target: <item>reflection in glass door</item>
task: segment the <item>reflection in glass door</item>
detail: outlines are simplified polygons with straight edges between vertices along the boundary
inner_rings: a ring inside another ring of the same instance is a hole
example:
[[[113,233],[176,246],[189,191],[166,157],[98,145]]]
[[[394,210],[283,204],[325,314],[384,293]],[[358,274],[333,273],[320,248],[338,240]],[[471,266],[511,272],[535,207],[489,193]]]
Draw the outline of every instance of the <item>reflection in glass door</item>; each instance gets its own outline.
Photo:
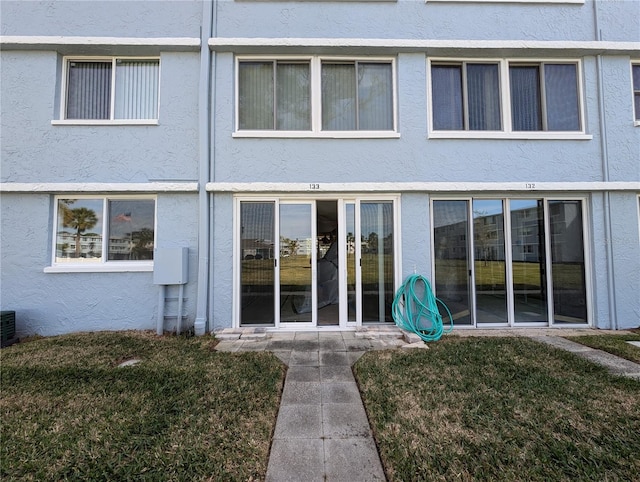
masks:
[[[356,290],[356,233],[355,210],[355,202],[347,202],[345,205],[345,231],[346,235],[345,239],[346,245],[346,268],[347,312],[347,322],[351,322],[355,323],[357,321],[356,306],[357,301]]]
[[[391,307],[394,295],[394,228],[393,201],[360,201],[360,271],[362,322],[392,322]]]
[[[312,323],[315,309],[313,282],[314,277],[313,262],[315,247],[312,225],[312,204],[308,203],[292,204],[283,204],[279,208],[279,253],[280,323]]]
[[[475,308],[476,322],[498,324],[508,322],[507,305],[507,294],[504,241],[504,216],[502,200],[494,200],[474,199],[472,203],[473,209],[474,251]]]
[[[540,322],[548,322],[547,305],[547,288],[545,262],[545,238],[543,204],[543,199],[523,199],[510,201],[512,268],[514,307],[514,319],[515,323]]]
[[[551,251],[554,323],[587,323],[587,304],[582,209],[581,201],[569,200],[554,200],[548,202],[550,222]]]
[[[275,202],[241,202],[240,208],[240,325],[274,325],[275,292],[274,290],[275,266],[274,238],[275,230]]]
[[[435,275],[435,290],[438,298],[444,302],[450,310],[456,325],[467,325],[472,324],[470,309],[469,258],[467,239],[468,227],[468,200],[443,200],[433,202],[434,247]],[[447,313],[441,313],[444,317]]]

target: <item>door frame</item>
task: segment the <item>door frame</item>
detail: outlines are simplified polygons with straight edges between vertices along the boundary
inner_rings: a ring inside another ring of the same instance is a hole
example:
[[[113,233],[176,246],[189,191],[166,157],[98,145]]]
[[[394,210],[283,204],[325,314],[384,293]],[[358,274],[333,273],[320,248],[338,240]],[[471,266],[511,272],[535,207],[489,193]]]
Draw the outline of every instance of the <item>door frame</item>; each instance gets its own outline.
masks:
[[[429,197],[430,220],[434,219],[433,205],[435,201],[464,201],[468,203],[467,216],[467,249],[470,256],[467,260],[470,277],[469,286],[471,325],[457,325],[456,329],[504,327],[514,328],[539,327],[555,327],[578,328],[593,326],[593,299],[591,237],[588,222],[590,215],[589,199],[587,195],[566,195],[550,193],[525,194],[521,193],[505,193],[509,195],[481,194],[466,194],[457,196],[454,193]],[[512,200],[543,200],[543,214],[545,261],[546,302],[547,322],[515,322],[515,315],[513,277],[513,263],[511,221],[511,204]],[[579,201],[581,205],[582,226],[582,240],[586,302],[586,323],[561,323],[555,322],[553,301],[554,297],[553,285],[551,237],[551,222],[549,201]],[[503,200],[505,267],[506,273],[507,321],[503,323],[478,323],[476,313],[476,295],[473,209],[473,202],[477,199]],[[430,255],[431,275],[435,291],[435,263],[434,226],[432,221],[430,227],[430,236],[431,248]]]
[[[236,194],[233,198],[233,226],[232,241],[233,247],[232,327],[240,328],[240,308],[241,300],[240,277],[241,273],[240,216],[242,202],[273,202],[275,215],[274,230],[274,255],[277,262],[274,279],[274,325],[243,325],[249,327],[264,327],[275,330],[304,330],[319,331],[352,330],[363,325],[362,318],[361,249],[358,240],[360,229],[360,202],[392,201],[394,242],[393,257],[393,270],[394,294],[401,283],[401,259],[400,194],[377,195],[369,193],[338,193],[297,193],[272,195],[256,194]],[[312,205],[312,235],[314,240],[312,252],[312,283],[313,297],[312,322],[280,322],[280,276],[279,272],[280,262],[279,236],[280,226],[280,204],[308,203]],[[322,200],[337,200],[338,218],[338,239],[344,240],[338,244],[339,266],[346,266],[347,253],[346,238],[346,205],[353,202],[355,213],[355,233],[356,303],[356,321],[348,321],[347,269],[339,269],[339,321],[337,325],[317,326],[317,274],[316,217],[317,213],[316,202]]]

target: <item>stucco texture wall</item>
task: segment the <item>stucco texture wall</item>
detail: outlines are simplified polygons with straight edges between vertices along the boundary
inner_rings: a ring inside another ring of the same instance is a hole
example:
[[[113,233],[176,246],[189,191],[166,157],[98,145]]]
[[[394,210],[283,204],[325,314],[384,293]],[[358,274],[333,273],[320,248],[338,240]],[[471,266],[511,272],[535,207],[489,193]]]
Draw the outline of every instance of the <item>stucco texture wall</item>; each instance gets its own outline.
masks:
[[[159,286],[153,285],[153,272],[44,273],[44,268],[51,265],[53,210],[53,196],[44,194],[3,194],[0,198],[1,217],[0,272],[1,305],[3,310],[16,310],[18,337],[36,334],[51,335],[80,331],[156,329]],[[188,246],[190,250],[189,282],[186,287],[185,313],[188,319],[182,324],[184,328],[192,326],[195,315],[195,281],[197,277],[197,197],[188,195],[159,195],[157,203],[157,246],[164,247]],[[167,315],[176,314],[177,302],[167,304]],[[165,329],[173,331],[176,319],[167,319]],[[170,297],[177,298],[177,290],[173,287],[169,292]]]
[[[59,119],[57,101],[60,97],[60,59],[55,52],[9,52],[2,52],[2,91],[0,135],[3,143],[2,171],[0,175],[3,182],[142,182],[166,179],[197,180],[198,150],[198,126],[197,122],[198,88],[197,74],[200,56],[194,53],[164,53],[161,57],[159,125],[146,126],[136,125],[52,125],[52,120]]]

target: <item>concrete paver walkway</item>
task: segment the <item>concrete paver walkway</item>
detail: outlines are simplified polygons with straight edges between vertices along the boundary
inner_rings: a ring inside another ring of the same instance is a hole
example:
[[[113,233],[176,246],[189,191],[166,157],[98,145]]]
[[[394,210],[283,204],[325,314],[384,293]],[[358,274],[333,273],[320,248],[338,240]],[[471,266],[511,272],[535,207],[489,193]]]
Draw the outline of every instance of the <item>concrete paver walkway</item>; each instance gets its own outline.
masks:
[[[271,333],[261,342],[259,337],[221,342],[217,348],[226,351],[264,349],[272,351],[289,366],[287,373],[273,439],[266,478],[267,482],[300,481],[382,481],[386,480],[359,391],[350,366],[367,350],[393,348],[405,345],[400,330],[385,330],[381,332],[321,332]]]
[[[410,335],[392,326],[368,330],[325,332],[268,332],[262,329],[225,330],[215,335],[221,340],[216,349],[220,351],[271,351],[289,367],[287,373],[273,439],[266,478],[267,482],[300,481],[347,481],[352,482],[385,480],[385,476],[351,366],[367,350],[424,346],[416,335]],[[640,365],[559,337],[587,333],[591,330],[512,330],[460,330],[455,333],[459,336],[525,336],[577,354],[607,367],[611,372],[640,380]]]

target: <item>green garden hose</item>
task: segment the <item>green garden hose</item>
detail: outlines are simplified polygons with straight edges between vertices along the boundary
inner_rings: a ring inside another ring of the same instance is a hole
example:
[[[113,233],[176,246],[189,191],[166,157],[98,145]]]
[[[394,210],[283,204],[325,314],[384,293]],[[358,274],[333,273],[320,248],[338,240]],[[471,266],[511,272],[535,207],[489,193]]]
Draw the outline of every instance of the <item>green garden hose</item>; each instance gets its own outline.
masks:
[[[417,334],[425,342],[440,340],[443,333],[450,333],[453,329],[453,319],[449,309],[440,299],[436,298],[427,279],[423,275],[413,274],[407,278],[396,294],[392,307],[392,315],[395,322],[398,327]],[[445,309],[449,319],[449,327],[445,329],[443,319],[438,308],[438,302]]]

